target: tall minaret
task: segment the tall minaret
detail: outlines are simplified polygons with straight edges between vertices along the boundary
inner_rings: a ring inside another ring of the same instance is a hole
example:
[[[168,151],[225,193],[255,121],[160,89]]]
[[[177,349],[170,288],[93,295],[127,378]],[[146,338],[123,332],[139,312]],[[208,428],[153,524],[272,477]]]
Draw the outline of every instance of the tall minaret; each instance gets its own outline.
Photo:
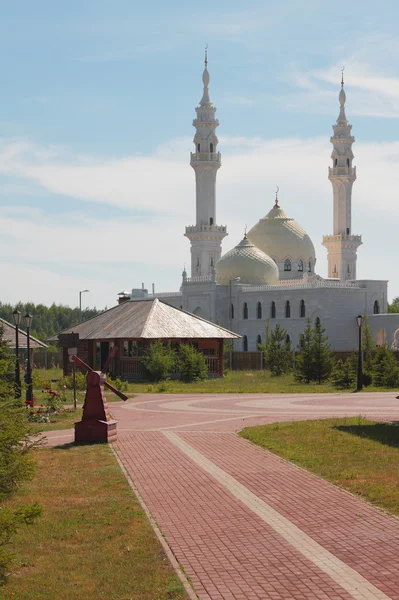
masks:
[[[186,227],[185,235],[191,242],[191,276],[211,276],[214,272],[214,268],[221,255],[221,241],[227,235],[226,227],[216,225],[216,174],[221,165],[221,156],[217,149],[218,139],[215,131],[219,124],[215,116],[216,109],[210,100],[208,87],[210,79],[207,67],[208,63],[206,50],[205,55],[205,67],[202,78],[204,86],[202,98],[199,105],[196,109],[197,117],[193,122],[196,132],[194,138],[195,152],[191,154],[191,165],[195,171],[196,185],[196,225]]]
[[[361,235],[352,235],[351,222],[351,205],[352,187],[356,177],[356,167],[352,166],[353,157],[352,145],[355,140],[351,133],[352,126],[348,122],[345,112],[346,95],[344,89],[343,71],[342,70],[341,90],[339,95],[340,111],[337,121],[333,128],[334,134],[330,140],[334,147],[331,157],[333,161],[333,167],[329,169],[329,178],[333,187],[333,235],[323,236],[323,244],[328,250],[328,277],[343,280],[349,280],[356,279],[356,270],[357,248],[362,244]]]

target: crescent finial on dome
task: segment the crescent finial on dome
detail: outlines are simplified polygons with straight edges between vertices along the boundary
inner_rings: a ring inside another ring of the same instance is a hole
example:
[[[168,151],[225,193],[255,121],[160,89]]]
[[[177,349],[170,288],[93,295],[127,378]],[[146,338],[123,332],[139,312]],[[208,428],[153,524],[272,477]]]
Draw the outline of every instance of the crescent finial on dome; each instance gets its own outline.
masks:
[[[275,195],[276,193],[275,203],[273,208],[280,208],[278,201],[279,186],[276,186],[276,188]]]

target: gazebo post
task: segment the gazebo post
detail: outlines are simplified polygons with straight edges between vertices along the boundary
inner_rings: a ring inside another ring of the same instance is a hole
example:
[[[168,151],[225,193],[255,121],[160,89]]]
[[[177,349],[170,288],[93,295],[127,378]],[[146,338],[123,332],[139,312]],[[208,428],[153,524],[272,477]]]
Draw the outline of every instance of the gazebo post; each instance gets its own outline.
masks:
[[[218,342],[218,349],[219,367],[218,372],[221,378],[222,377],[224,376],[224,343],[223,339],[219,339]]]

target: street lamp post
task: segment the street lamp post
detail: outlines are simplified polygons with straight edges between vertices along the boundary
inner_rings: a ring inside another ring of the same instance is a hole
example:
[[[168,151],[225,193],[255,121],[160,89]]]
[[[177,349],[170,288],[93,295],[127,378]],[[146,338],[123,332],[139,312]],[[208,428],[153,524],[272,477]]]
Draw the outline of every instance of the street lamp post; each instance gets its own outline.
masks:
[[[86,290],[80,291],[79,294],[79,322],[81,322],[82,318],[81,300],[82,294],[85,293],[89,292],[89,290],[87,288]]]
[[[30,347],[30,329],[32,321],[32,317],[28,312],[25,316],[25,321],[27,332],[27,365],[26,382],[27,386],[26,391],[26,403],[33,407],[33,401],[32,378],[31,368]]]
[[[240,277],[235,277],[237,278],[230,279],[229,282],[229,326],[230,332],[232,329],[233,310],[232,301],[232,283],[234,282],[238,282],[240,281]],[[229,365],[230,369],[231,371],[232,369],[232,348],[230,347]]]
[[[358,354],[357,377],[357,391],[361,391],[363,388],[362,360],[362,323],[363,319],[361,315],[357,315],[356,320],[359,334],[358,335]]]
[[[21,322],[21,313],[16,309],[13,313],[13,319],[15,327],[16,339],[16,346],[15,344],[16,352],[15,377],[15,398],[21,398],[21,383],[20,376],[19,353],[19,326]]]

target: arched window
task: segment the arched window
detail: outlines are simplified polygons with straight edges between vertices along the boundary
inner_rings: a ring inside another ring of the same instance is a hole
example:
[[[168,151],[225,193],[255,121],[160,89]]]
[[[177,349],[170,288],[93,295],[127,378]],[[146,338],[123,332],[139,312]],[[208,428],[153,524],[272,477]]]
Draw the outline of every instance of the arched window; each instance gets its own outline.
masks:
[[[247,303],[244,303],[243,310],[243,318],[244,320],[248,319],[248,307]]]
[[[288,301],[286,301],[285,308],[285,316],[286,318],[290,318],[290,302]]]
[[[348,157],[347,159],[347,166],[349,169],[350,165],[350,161]]]
[[[285,341],[286,345],[290,345],[291,341],[289,334],[286,335],[286,339]]]
[[[308,265],[308,270],[307,268],[308,273],[311,273],[312,271],[312,264],[311,260],[309,260]]]
[[[339,160],[335,159],[335,167],[337,167],[338,161]]]
[[[200,142],[199,144],[198,142],[197,147],[198,152],[200,152]]]
[[[287,258],[284,262],[284,271],[291,271],[291,261],[288,259]]]
[[[300,348],[303,348],[305,346],[305,342],[304,335],[302,334],[300,334],[299,343]]]
[[[213,268],[214,266],[214,260],[212,256],[210,256],[210,267]]]
[[[231,303],[230,310],[231,319],[234,319],[234,305],[232,304]]]
[[[199,274],[200,272],[200,262],[199,258],[197,258],[196,265],[196,273]]]
[[[244,335],[243,338],[243,351],[246,352],[248,351],[248,339],[246,335]]]
[[[214,221],[213,217],[210,217],[210,225],[212,226],[214,222]]]
[[[260,333],[257,337],[257,348],[258,350],[258,346],[262,344],[262,339]]]
[[[262,319],[262,306],[261,302],[258,302],[257,305],[257,319]]]
[[[276,318],[276,306],[274,301],[271,302],[271,307],[270,316],[273,320],[274,319]]]
[[[210,143],[210,153],[213,153],[213,143]]]
[[[304,267],[303,266],[303,262],[301,258],[298,262],[298,272],[303,272]]]
[[[374,302],[373,313],[376,314],[380,314],[380,308],[379,303],[377,300]]]
[[[300,303],[300,316],[301,318],[305,318],[306,312],[305,305],[305,301],[302,299]]]
[[[180,305],[180,309],[182,310],[183,309],[183,305]]]
[[[346,230],[347,235],[351,234],[350,233],[350,229],[348,227]]]

